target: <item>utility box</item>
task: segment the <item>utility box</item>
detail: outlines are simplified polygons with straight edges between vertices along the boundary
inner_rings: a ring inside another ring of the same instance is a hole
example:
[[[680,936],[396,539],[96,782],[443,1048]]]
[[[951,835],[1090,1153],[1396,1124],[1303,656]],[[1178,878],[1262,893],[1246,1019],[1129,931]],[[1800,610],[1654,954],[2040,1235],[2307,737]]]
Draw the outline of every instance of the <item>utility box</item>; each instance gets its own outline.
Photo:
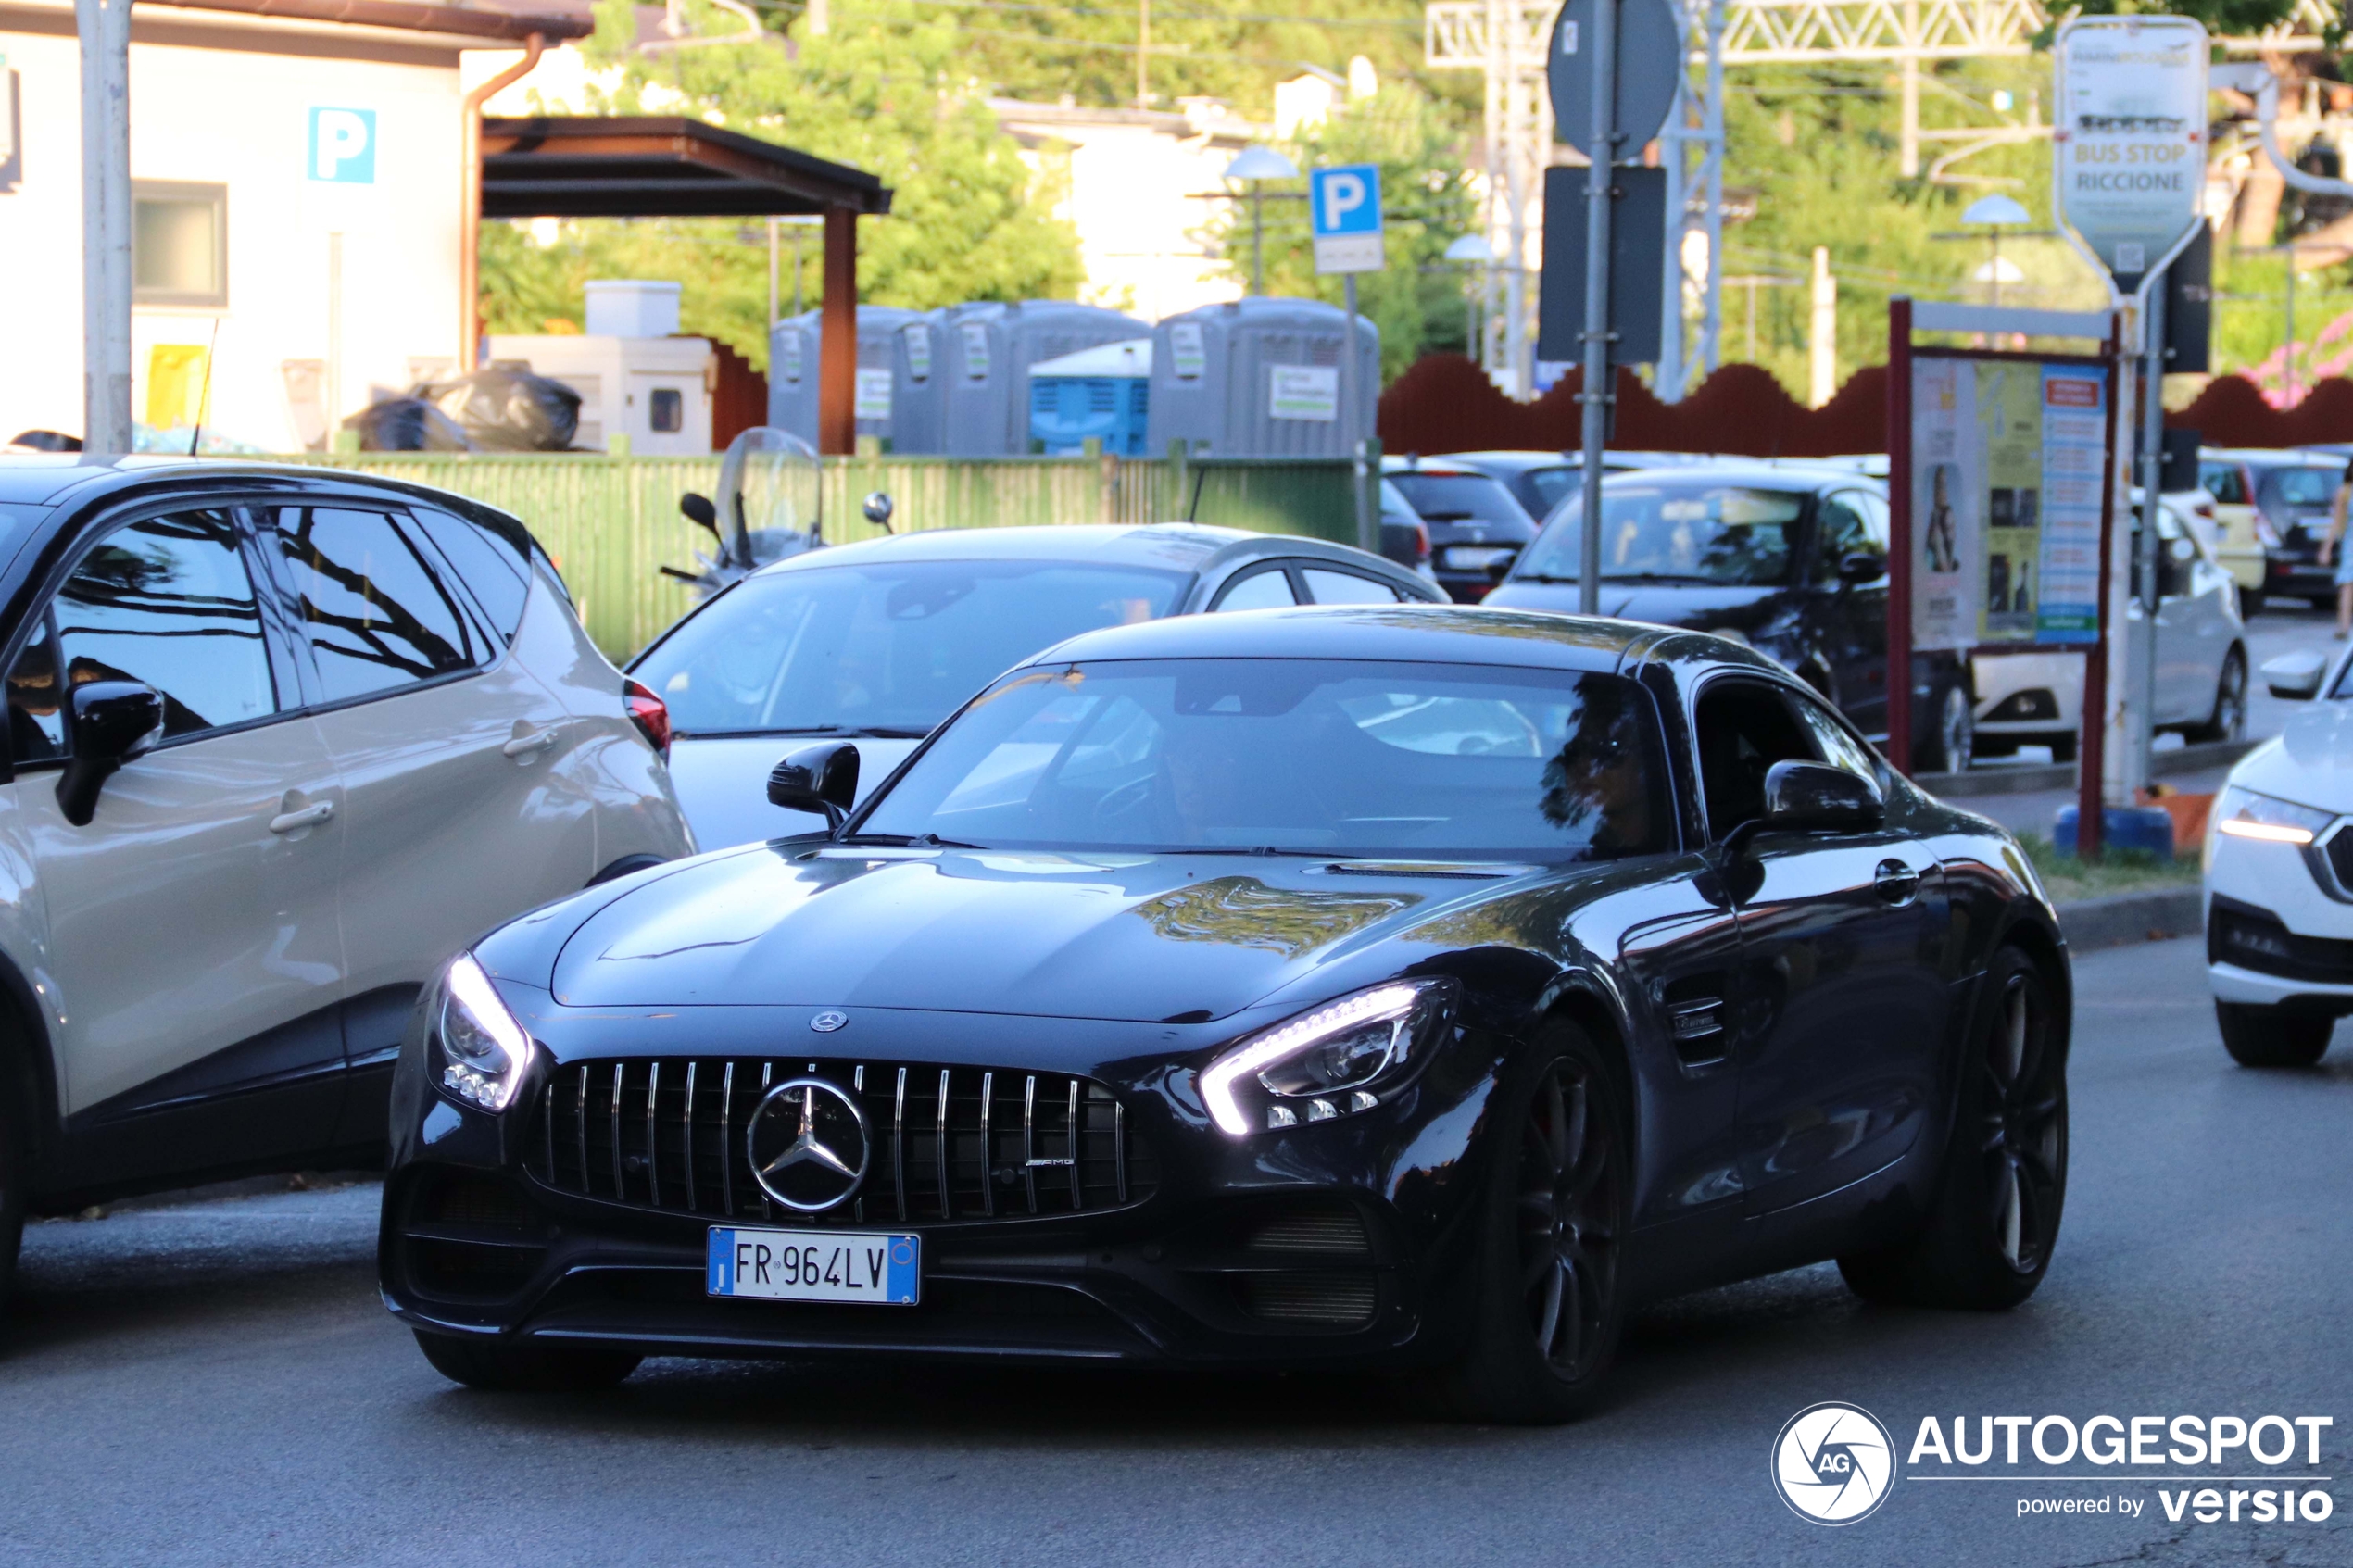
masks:
[[[1011,304],[979,303],[951,307],[941,314],[947,355],[945,396],[946,452],[954,456],[994,457],[1027,453],[1031,438],[1030,377],[1034,365],[1101,345],[1137,339],[1151,332],[1143,322],[1119,312],[1065,301],[1029,301]]]
[[[676,335],[680,331],[682,285],[674,282],[623,280],[591,280],[585,284],[584,331],[586,335],[631,338],[652,338]]]
[[[533,372],[565,384],[582,398],[575,449],[605,450],[613,434],[626,434],[635,454],[703,455],[712,451],[712,397],[716,383],[717,358],[708,339],[686,336],[493,335],[489,339],[490,360],[525,362]]]
[[[1081,453],[1088,439],[1101,440],[1102,452],[1127,457],[1147,456],[1151,339],[1145,337],[1085,349],[1029,366],[1030,440],[1033,449],[1052,457]]]
[[[940,315],[873,305],[857,308],[856,434],[880,437],[894,453],[936,453],[942,450],[944,420]],[[768,423],[817,445],[822,310],[812,310],[779,322],[771,333]]]
[[[1192,450],[1234,457],[1347,457],[1374,433],[1379,382],[1378,330],[1360,314],[1355,320],[1352,384],[1343,408],[1340,367],[1347,313],[1321,301],[1255,297],[1201,307],[1163,320],[1152,331],[1149,450],[1164,453],[1172,441],[1184,440]]]

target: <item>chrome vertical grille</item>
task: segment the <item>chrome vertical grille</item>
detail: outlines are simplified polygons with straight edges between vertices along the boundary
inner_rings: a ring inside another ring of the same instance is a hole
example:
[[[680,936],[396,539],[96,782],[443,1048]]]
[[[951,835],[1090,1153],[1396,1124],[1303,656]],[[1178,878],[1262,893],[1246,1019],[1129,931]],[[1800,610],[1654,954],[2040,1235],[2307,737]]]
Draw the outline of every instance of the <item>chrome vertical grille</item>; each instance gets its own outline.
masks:
[[[558,1069],[538,1100],[528,1169],[535,1179],[558,1191],[666,1212],[802,1225],[951,1223],[1110,1209],[1149,1198],[1157,1185],[1153,1158],[1105,1086],[1076,1075],[921,1064],[674,1059],[575,1063]],[[820,1216],[795,1213],[767,1201],[751,1172],[747,1146],[749,1122],[772,1082],[812,1074],[845,1087],[862,1108],[872,1141],[866,1176],[854,1200]]]

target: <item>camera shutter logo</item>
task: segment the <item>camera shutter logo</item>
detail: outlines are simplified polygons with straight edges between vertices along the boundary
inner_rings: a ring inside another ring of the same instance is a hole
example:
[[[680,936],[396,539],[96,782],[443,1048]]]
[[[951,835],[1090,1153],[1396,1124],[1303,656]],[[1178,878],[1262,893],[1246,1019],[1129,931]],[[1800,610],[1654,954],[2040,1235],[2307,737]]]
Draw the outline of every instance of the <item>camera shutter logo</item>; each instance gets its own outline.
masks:
[[[774,1201],[800,1213],[819,1213],[837,1207],[854,1196],[868,1169],[873,1140],[864,1113],[851,1094],[820,1077],[798,1077],[774,1085],[758,1104],[746,1132],[749,1159],[759,1185]]]
[[[1886,1428],[1869,1412],[1852,1405],[1832,1401],[1812,1405],[1790,1419],[1775,1439],[1770,1459],[1771,1474],[1778,1492],[1792,1511],[1812,1523],[1834,1526],[1855,1523],[1879,1509],[1894,1482],[1894,1445]]]

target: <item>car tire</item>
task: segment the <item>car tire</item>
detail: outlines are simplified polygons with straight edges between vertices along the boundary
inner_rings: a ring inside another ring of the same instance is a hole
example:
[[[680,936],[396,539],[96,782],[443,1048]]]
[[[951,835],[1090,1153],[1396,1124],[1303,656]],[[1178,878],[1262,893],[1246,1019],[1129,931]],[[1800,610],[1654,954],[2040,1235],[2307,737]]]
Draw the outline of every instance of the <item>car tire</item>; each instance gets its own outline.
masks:
[[[2042,972],[2021,950],[2006,946],[1997,950],[1984,978],[1984,1007],[1963,1058],[1956,1114],[1925,1224],[1903,1243],[1838,1258],[1840,1271],[1854,1293],[1869,1300],[1949,1309],[1997,1311],[2015,1307],[2032,1296],[2046,1271],[2059,1232],[2067,1174],[2066,1034]]]
[[[1947,687],[1937,709],[1936,720],[1922,758],[1919,761],[1916,771],[1932,772],[1960,772],[1968,771],[1974,750],[1974,717],[1967,690],[1958,684]]]
[[[0,1082],[0,1308],[9,1299],[20,1248],[27,1209],[28,1187],[31,1173],[30,1109],[22,1095],[6,1082]]]
[[[2206,721],[2184,728],[2184,739],[2193,743],[2234,742],[2245,738],[2247,715],[2247,667],[2244,650],[2234,646],[2228,652],[2219,676],[2213,710]]]
[[[1492,1126],[1512,1130],[1494,1148],[1481,1202],[1471,1345],[1463,1361],[1438,1379],[1435,1391],[1445,1411],[1464,1419],[1529,1424],[1556,1424],[1592,1411],[1615,1358],[1624,1317],[1624,1251],[1631,1217],[1630,1122],[1616,1075],[1604,1054],[1583,1029],[1564,1021],[1547,1026],[1529,1062],[1498,1095]]]
[[[2290,1013],[2277,1007],[2216,1002],[2217,1024],[2227,1052],[2241,1065],[2253,1068],[2291,1068],[2313,1066],[2328,1051],[2335,1021],[2328,1016]]]
[[[2054,763],[2064,764],[2073,763],[2077,759],[2078,746],[2078,737],[2074,735],[2052,737],[2048,743]]]
[[[465,1338],[417,1330],[414,1335],[421,1350],[434,1369],[455,1383],[491,1392],[586,1392],[609,1388],[626,1379],[641,1362],[637,1355],[580,1348]]]

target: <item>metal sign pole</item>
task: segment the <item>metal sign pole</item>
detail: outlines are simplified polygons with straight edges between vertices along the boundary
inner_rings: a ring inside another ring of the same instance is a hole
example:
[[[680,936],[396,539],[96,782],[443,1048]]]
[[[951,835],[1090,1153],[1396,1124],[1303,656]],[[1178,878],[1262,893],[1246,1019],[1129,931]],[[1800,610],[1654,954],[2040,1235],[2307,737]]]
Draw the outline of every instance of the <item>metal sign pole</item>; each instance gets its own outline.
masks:
[[[2131,746],[2122,781],[2127,804],[2138,804],[2138,791],[2152,776],[2153,712],[2157,678],[2157,629],[2161,601],[2158,522],[2162,472],[2165,271],[2154,270],[2141,285],[2143,342],[2141,448],[2138,458],[2144,493],[2140,515],[2140,542],[2134,563],[2136,592],[2144,615],[2133,641],[2133,676],[2129,690]]]
[[[1592,131],[1589,150],[1587,260],[1582,387],[1582,538],[1579,609],[1585,615],[1599,614],[1603,456],[1614,388],[1610,351],[1611,191],[1616,152],[1617,0],[1600,0],[1593,7],[1592,69]]]
[[[2079,716],[2077,855],[2086,862],[2099,859],[2104,837],[2108,626],[2112,537],[2116,484],[2116,443],[2121,418],[2120,408],[2123,387],[2122,315],[2117,314],[2108,343],[2108,403],[2101,494],[2102,499],[2097,600],[2098,636],[2086,649],[2081,712]]]
[[[1900,295],[1890,301],[1888,375],[1886,398],[1889,522],[1889,589],[1887,596],[1886,651],[1887,759],[1894,770],[1908,776],[1911,769],[1911,662],[1913,630],[1912,512],[1912,300]]]

